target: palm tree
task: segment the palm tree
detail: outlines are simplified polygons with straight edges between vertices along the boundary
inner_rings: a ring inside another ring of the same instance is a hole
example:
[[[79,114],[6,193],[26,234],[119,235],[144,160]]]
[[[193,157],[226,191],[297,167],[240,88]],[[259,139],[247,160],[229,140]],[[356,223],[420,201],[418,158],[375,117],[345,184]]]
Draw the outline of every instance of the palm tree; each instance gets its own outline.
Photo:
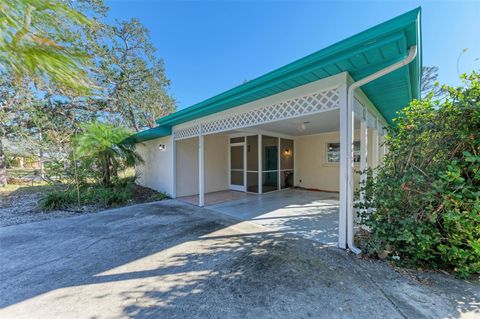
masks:
[[[76,146],[75,151],[81,158],[93,160],[101,174],[100,183],[105,186],[110,186],[112,177],[117,177],[118,170],[120,166],[128,167],[132,167],[139,162],[143,162],[142,158],[134,151],[134,144],[124,143],[125,139],[132,134],[123,127],[116,127],[110,124],[106,124],[95,122],[83,126],[84,132],[78,136],[75,142]]]

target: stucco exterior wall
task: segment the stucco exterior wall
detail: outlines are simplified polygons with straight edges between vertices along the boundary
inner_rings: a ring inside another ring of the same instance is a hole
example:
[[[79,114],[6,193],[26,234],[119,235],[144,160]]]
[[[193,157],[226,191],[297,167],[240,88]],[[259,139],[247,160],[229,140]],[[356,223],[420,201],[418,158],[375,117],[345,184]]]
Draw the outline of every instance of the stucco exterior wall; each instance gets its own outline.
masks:
[[[228,189],[228,136],[223,134],[215,134],[213,135],[208,135],[204,137],[205,173],[205,193],[212,192]],[[199,177],[198,154],[198,138],[191,138],[177,141],[177,154],[176,158],[177,170],[177,197],[194,195],[198,194]]]
[[[326,153],[328,143],[338,143],[340,139],[339,132],[333,132],[314,135],[295,137],[295,185],[304,188],[321,190],[339,192],[339,181],[340,165],[337,163],[328,163]],[[369,128],[368,137],[368,153],[371,154],[371,131]],[[355,130],[355,141],[359,141],[359,130]],[[359,174],[355,174],[355,185],[358,185],[359,179]],[[359,164],[355,162],[355,169],[359,170]],[[368,163],[371,164],[371,156],[368,156]]]
[[[229,143],[228,135],[222,134],[215,134],[213,135],[208,135],[204,137],[205,149],[205,192],[214,192],[228,189],[228,141]]]
[[[172,195],[173,168],[172,155],[172,141],[171,137],[164,137],[136,144],[136,150],[145,162],[136,166],[136,173],[139,177],[137,180],[137,184],[165,193],[170,196]],[[163,151],[159,151],[159,144],[165,144],[167,148]]]
[[[301,187],[335,192],[339,190],[339,164],[333,163],[327,163],[326,156],[327,143],[339,142],[339,131],[321,134],[296,137],[294,150],[295,162],[295,185]],[[136,144],[136,149],[145,162],[136,166],[136,171],[139,176],[137,184],[172,195],[173,179],[173,150],[171,136],[157,139]],[[228,189],[228,135],[224,134],[205,135],[205,192],[213,192]],[[177,171],[176,182],[177,197],[198,194],[198,138],[177,141],[176,147],[177,151],[176,160]],[[370,129],[368,135],[368,162],[370,166],[372,155],[372,135]],[[158,148],[159,144],[166,144],[166,149],[162,152]],[[359,140],[359,131],[355,130],[355,141]],[[357,186],[359,178],[357,173],[355,178]],[[358,162],[355,169],[359,169]]]
[[[177,151],[176,158],[176,168],[177,172],[176,187],[177,197],[193,195],[198,194],[199,175],[198,166],[198,138],[189,138],[191,139],[180,140],[176,142],[176,147]]]

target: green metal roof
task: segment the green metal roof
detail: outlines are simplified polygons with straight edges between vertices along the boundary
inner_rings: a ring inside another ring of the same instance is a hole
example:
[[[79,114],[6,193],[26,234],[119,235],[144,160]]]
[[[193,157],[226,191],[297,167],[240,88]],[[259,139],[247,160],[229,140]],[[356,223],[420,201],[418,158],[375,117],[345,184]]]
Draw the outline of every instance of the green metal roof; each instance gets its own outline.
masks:
[[[137,143],[157,138],[166,136],[171,135],[172,131],[171,127],[165,126],[157,126],[157,127],[142,131],[135,134],[127,138],[124,142],[125,143]]]
[[[411,100],[420,97],[420,83],[422,63],[421,34],[420,26],[421,8],[419,7],[314,53],[206,100],[157,120],[157,124],[163,128],[170,128],[175,125],[215,113],[266,97],[343,72],[348,72],[355,81],[359,80],[385,67],[403,59],[407,56],[409,47],[416,44],[419,53],[412,63],[363,86],[363,91],[376,106],[385,119],[390,122],[395,116],[397,111],[408,105]]]

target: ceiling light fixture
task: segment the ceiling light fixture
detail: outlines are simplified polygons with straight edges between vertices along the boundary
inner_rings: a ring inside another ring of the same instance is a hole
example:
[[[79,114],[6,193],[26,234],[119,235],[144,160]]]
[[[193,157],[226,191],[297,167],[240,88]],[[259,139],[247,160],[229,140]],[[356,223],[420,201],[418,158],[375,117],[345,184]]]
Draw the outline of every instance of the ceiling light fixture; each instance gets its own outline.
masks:
[[[310,123],[309,121],[304,121],[306,122],[303,122],[300,124],[299,125],[297,128],[298,131],[300,132],[304,132],[306,129],[307,124],[311,124]]]

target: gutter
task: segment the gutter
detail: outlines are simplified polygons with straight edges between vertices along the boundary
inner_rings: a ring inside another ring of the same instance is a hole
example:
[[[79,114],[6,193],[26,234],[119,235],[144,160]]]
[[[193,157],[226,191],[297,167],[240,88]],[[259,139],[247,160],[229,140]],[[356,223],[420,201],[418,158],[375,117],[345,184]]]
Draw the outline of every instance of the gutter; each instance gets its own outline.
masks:
[[[383,76],[411,63],[417,57],[417,45],[410,46],[408,55],[402,60],[376,72],[360,80],[353,83],[348,87],[347,96],[347,115],[351,116],[352,120],[348,124],[347,129],[348,139],[350,144],[353,144],[354,124],[354,105],[354,90]],[[347,244],[349,249],[356,254],[360,254],[361,250],[354,245],[354,214],[353,208],[347,216]],[[348,207],[353,207],[353,177],[351,172],[347,185],[347,189]],[[347,159],[347,166],[350,170],[353,169],[353,159],[350,155]]]

